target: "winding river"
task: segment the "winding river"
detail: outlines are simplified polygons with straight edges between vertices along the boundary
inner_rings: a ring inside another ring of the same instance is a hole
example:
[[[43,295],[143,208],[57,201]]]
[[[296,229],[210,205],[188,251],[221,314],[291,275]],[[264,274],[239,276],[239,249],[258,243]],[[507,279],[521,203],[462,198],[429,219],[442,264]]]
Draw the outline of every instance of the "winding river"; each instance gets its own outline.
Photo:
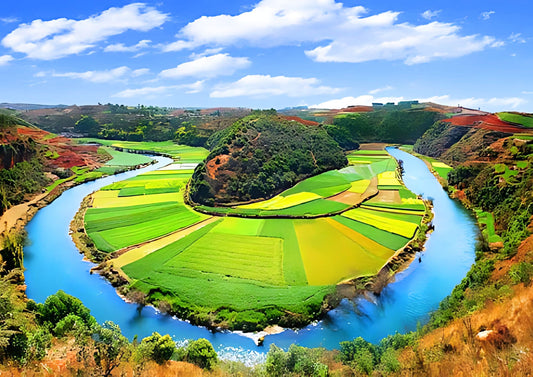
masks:
[[[60,289],[82,300],[99,322],[110,320],[118,324],[124,335],[131,339],[135,334],[142,338],[156,331],[162,334],[168,333],[178,342],[188,339],[208,338],[222,358],[243,361],[249,365],[263,361],[271,343],[286,348],[293,343],[308,347],[338,348],[339,342],[360,336],[373,343],[390,334],[415,330],[418,322],[423,323],[428,320],[430,312],[436,309],[439,303],[462,279],[474,261],[477,230],[474,220],[460,204],[450,199],[435,178],[429,171],[423,161],[407,153],[394,148],[387,148],[388,152],[396,158],[404,161],[404,182],[411,191],[433,200],[435,217],[433,221],[436,229],[429,237],[420,261],[416,260],[405,270],[397,275],[394,283],[388,285],[380,296],[373,301],[361,299],[354,301],[344,300],[339,307],[332,311],[321,321],[298,331],[287,330],[279,334],[267,336],[263,347],[256,346],[253,340],[238,334],[229,332],[215,333],[169,316],[159,314],[152,307],[146,307],[139,313],[137,305],[124,302],[116,293],[113,287],[97,274],[91,275],[89,271],[93,264],[85,261],[74,245],[69,234],[69,224],[84,197],[104,186],[168,164],[170,159],[157,156],[158,163],[142,169],[104,178],[77,186],[65,192],[51,204],[39,211],[26,227],[31,245],[24,248],[27,291],[28,297],[42,303],[47,297]]]

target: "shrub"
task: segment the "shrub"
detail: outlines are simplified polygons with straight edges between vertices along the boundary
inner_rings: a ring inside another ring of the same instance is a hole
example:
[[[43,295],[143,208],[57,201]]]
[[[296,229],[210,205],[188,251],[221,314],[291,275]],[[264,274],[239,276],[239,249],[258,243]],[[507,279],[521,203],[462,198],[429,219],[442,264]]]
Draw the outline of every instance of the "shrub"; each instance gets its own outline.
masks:
[[[524,283],[525,285],[529,284],[533,276],[533,265],[529,263],[525,262],[520,263],[512,266],[509,272],[512,281],[516,284],[520,283]]]

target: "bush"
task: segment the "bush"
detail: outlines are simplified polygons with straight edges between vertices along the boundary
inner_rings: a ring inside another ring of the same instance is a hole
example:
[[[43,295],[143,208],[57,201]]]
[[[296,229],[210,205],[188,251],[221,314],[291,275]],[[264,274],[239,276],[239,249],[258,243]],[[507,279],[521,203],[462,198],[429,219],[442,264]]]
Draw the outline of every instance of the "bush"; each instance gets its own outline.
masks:
[[[40,314],[39,321],[43,324],[50,326],[54,326],[70,314],[73,314],[81,319],[88,328],[96,325],[96,320],[92,317],[88,308],[86,308],[80,300],[60,290],[55,294],[48,297],[43,304],[38,304],[38,313]]]
[[[188,345],[183,349],[182,349],[177,352],[177,356],[178,360],[183,360],[195,364],[204,369],[210,370],[217,364],[218,360],[218,356],[210,342],[205,339],[201,338],[195,341],[190,341]]]
[[[329,371],[328,366],[318,361],[323,353],[323,349],[311,349],[302,347],[292,344],[287,352],[274,345],[271,346],[267,355],[266,365],[266,371],[269,376],[279,377],[288,375],[293,373],[300,376],[310,376],[317,377],[328,376]]]
[[[176,346],[173,340],[168,334],[163,336],[156,332],[155,331],[152,335],[143,339],[139,347],[140,351],[143,356],[153,360],[159,364],[162,364],[170,359],[176,350]]]
[[[522,283],[526,285],[530,283],[533,276],[533,265],[529,263],[525,262],[520,263],[512,266],[509,272],[511,279],[515,284]]]

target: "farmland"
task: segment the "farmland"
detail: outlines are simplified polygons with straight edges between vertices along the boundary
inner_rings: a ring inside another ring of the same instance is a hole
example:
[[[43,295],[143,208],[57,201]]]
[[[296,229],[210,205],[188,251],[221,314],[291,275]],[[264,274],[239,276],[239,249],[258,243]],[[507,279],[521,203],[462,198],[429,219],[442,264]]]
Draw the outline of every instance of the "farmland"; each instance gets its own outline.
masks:
[[[192,166],[179,164],[184,161],[197,161],[198,151],[184,149],[182,154],[174,155],[175,163],[162,169],[109,185],[92,195],[92,205],[85,214],[85,230],[100,251],[118,254],[107,263],[130,283],[122,288],[143,291],[147,296],[148,302],[169,307],[171,311],[198,324],[248,330],[261,329],[270,324],[280,324],[292,327],[307,323],[321,315],[324,303],[333,292],[338,283],[377,274],[385,264],[416,235],[425,211],[425,204],[404,187],[398,174],[396,161],[384,151],[359,151],[348,154],[349,166],[319,174],[300,182],[270,199],[228,207],[188,206],[184,200],[186,185],[192,174]],[[140,145],[130,144],[129,149],[142,149]]]

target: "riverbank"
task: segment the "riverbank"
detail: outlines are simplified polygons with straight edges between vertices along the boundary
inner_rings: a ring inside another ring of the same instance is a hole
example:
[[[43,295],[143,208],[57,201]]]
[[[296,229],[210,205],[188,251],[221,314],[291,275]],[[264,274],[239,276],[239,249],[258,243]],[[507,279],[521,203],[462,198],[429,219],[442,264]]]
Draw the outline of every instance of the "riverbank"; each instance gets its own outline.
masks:
[[[208,306],[192,310],[189,302],[183,302],[179,299],[169,301],[166,297],[169,293],[160,292],[155,288],[149,288],[154,291],[143,292],[138,288],[132,289],[131,284],[136,282],[122,272],[121,265],[132,263],[177,240],[168,234],[157,239],[159,241],[169,238],[168,243],[158,244],[157,248],[144,247],[146,243],[124,247],[112,253],[103,253],[98,250],[85,232],[84,223],[85,212],[91,205],[91,199],[86,197],[70,225],[71,236],[80,251],[84,253],[88,259],[100,265],[92,268],[90,272],[96,272],[108,280],[121,296],[143,305],[150,304],[162,311],[189,321],[195,325],[204,326],[214,331],[223,330],[243,330],[249,332],[260,331],[271,325],[281,325],[287,328],[299,329],[325,317],[329,312],[337,307],[343,299],[364,296],[368,293],[379,294],[385,285],[393,280],[394,274],[405,269],[412,261],[423,245],[432,215],[430,202],[426,201],[422,207],[425,211],[420,213],[421,223],[419,229],[411,239],[399,249],[393,248],[384,263],[377,266],[372,275],[366,275],[359,278],[330,284],[332,289],[318,295],[306,304],[309,310],[302,312],[285,307],[278,307],[273,304],[266,306],[263,302],[261,307],[236,310],[228,310],[227,306],[210,310]],[[232,316],[269,315],[268,319],[249,323],[240,319],[238,324],[227,320],[227,314],[219,315],[219,311],[230,312]],[[120,256],[119,261],[133,251],[140,255],[137,259],[126,258],[128,262],[115,264],[116,257]],[[276,313],[277,318],[271,316],[270,312]],[[199,306],[198,302],[194,301],[194,306]]]

